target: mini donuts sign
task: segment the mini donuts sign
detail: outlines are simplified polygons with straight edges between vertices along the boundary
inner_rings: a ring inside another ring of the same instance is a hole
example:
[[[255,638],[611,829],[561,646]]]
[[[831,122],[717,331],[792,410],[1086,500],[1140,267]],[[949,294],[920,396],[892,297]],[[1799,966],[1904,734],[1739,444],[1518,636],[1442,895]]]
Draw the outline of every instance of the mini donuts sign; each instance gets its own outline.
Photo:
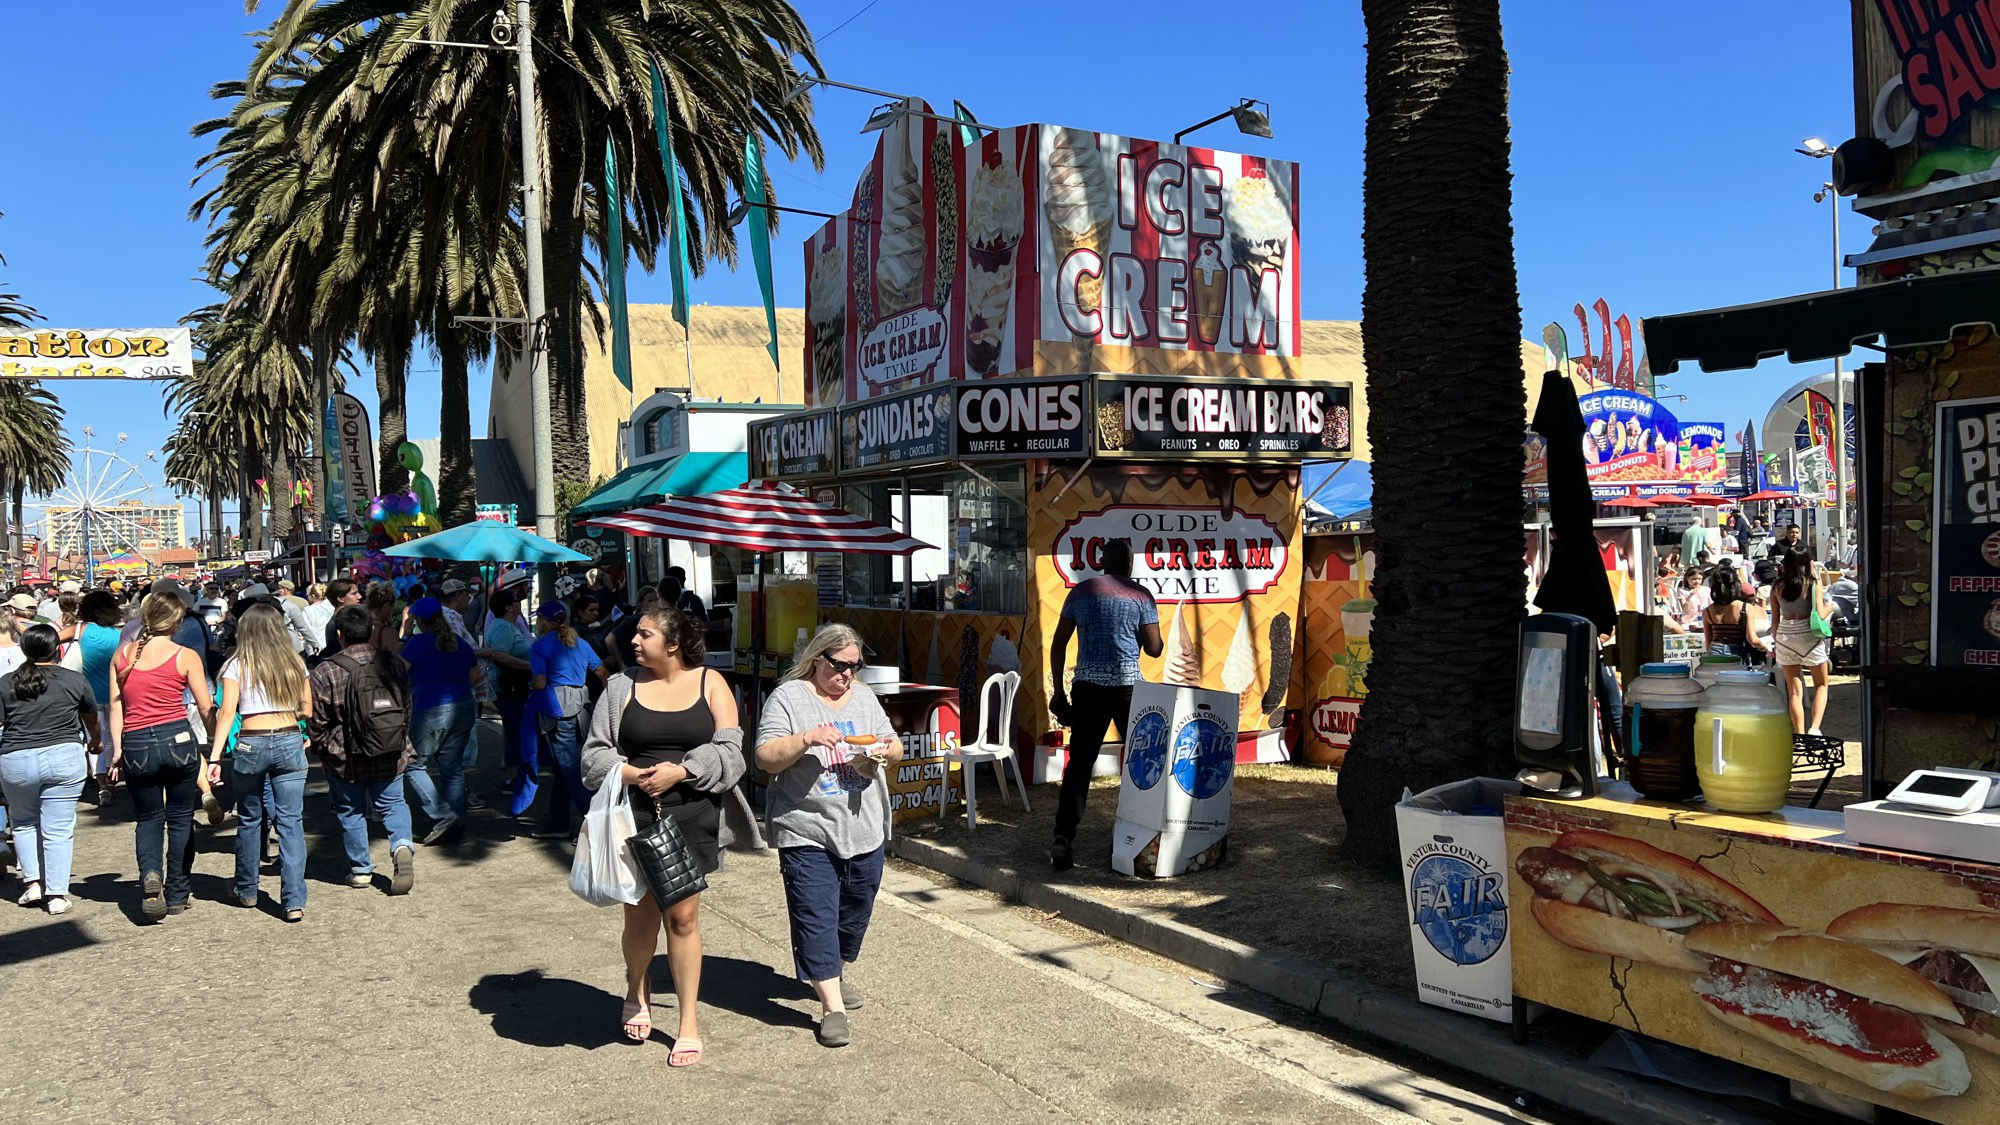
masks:
[[[1226,514],[1214,509],[1172,505],[1118,506],[1079,515],[1061,530],[1050,554],[1058,573],[1068,588],[1102,572],[1102,545],[1113,539],[1127,539],[1133,550],[1133,579],[1162,602],[1229,603],[1265,592],[1278,582],[1290,561],[1286,538],[1267,519],[1240,511]]]

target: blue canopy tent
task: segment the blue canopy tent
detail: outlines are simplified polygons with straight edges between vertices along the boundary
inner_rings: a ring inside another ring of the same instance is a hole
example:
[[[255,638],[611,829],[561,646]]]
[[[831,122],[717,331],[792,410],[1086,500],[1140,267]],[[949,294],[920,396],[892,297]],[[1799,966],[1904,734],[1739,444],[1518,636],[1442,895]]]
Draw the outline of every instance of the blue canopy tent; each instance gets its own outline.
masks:
[[[1360,460],[1306,463],[1302,469],[1301,492],[1308,526],[1347,522],[1366,522],[1372,510],[1372,470],[1369,462]]]

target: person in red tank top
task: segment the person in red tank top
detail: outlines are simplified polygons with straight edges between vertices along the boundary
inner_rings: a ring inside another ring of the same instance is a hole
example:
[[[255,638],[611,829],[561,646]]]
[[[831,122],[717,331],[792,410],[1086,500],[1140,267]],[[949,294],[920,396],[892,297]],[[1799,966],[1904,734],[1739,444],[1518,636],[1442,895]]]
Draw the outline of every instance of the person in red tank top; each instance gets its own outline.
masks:
[[[109,706],[112,746],[110,773],[114,781],[124,781],[132,795],[143,915],[153,923],[188,909],[191,891],[189,877],[194,812],[207,786],[219,779],[219,767],[207,766],[185,706],[191,693],[205,723],[212,722],[214,705],[201,655],[171,640],[185,612],[182,601],[170,593],[147,594],[141,605],[142,632],[137,640],[122,645],[111,662]]]

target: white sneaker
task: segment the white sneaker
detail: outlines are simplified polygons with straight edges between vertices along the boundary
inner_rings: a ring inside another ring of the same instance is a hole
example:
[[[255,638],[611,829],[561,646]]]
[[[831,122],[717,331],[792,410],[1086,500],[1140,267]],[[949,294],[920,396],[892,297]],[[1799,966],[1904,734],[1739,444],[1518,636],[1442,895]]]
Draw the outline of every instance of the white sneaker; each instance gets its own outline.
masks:
[[[43,901],[44,897],[42,884],[38,881],[28,884],[20,896],[16,900],[19,905],[26,906],[31,906],[39,904]]]
[[[1808,735],[1815,737],[1821,737],[1822,733],[1821,728],[1817,727],[1809,728]]]
[[[71,908],[70,900],[64,896],[50,896],[47,901],[46,910],[49,915],[59,915],[66,914]]]

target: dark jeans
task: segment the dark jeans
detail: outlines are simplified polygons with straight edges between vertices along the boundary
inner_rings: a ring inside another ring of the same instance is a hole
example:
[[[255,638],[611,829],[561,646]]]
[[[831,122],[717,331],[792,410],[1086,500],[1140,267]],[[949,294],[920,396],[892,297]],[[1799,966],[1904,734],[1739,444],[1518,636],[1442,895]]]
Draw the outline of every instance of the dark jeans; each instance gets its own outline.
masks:
[[[137,860],[141,878],[150,873],[163,874],[166,901],[171,905],[188,901],[191,893],[189,874],[193,858],[193,816],[200,803],[198,775],[203,766],[203,746],[195,740],[190,724],[183,720],[125,732],[121,740],[124,770],[134,805]]]
[[[1092,774],[1110,724],[1116,721],[1122,734],[1131,707],[1132,687],[1100,685],[1080,680],[1073,682],[1070,694],[1072,707],[1069,755],[1063,774],[1054,836],[1065,841],[1073,840],[1085,808]]]
[[[581,776],[580,755],[584,718],[581,714],[567,718],[539,717],[541,756],[552,764],[552,780],[548,801],[544,811],[543,831],[566,832],[572,827],[573,817],[580,817],[587,811],[592,793],[584,787]],[[520,803],[522,795],[516,794],[515,802]]]
[[[781,874],[786,895],[796,972],[800,980],[810,983],[840,978],[843,964],[857,961],[884,870],[886,846],[843,860],[821,846],[794,846],[780,849]]]

